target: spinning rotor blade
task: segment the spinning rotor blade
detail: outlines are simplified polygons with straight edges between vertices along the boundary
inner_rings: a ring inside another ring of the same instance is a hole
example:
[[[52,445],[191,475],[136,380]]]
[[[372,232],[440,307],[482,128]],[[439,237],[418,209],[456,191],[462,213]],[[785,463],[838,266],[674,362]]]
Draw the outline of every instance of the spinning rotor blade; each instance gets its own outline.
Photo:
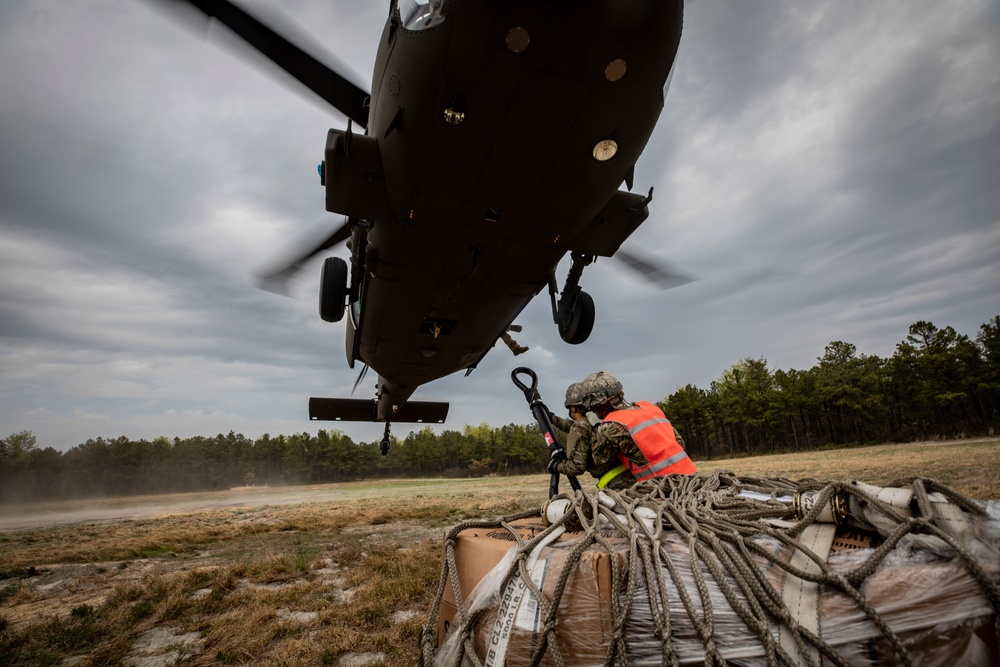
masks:
[[[369,368],[369,364],[364,364],[356,380],[352,389],[351,396],[353,396],[356,390],[365,377]]]
[[[640,258],[620,248],[613,257],[620,259],[644,278],[661,289],[671,289],[694,281],[694,278],[677,273],[666,264]]]
[[[190,4],[210,18],[214,18],[234,32],[238,36],[340,112],[362,127],[367,126],[369,93],[355,85],[247,12],[228,0],[160,0],[165,2]]]
[[[257,284],[263,290],[288,295],[288,282],[311,258],[322,251],[333,247],[345,241],[350,237],[352,230],[352,225],[350,221],[346,221],[331,234],[318,242],[303,240],[297,243],[299,250],[290,253],[293,258],[282,263],[277,269],[262,275],[258,275]]]

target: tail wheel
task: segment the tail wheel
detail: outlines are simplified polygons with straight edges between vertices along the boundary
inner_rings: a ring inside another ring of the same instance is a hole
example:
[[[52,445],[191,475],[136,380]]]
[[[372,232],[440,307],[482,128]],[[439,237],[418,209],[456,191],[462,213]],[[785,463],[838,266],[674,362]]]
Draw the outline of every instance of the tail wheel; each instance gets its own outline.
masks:
[[[559,324],[559,334],[565,342],[574,345],[584,343],[589,337],[594,327],[596,311],[593,299],[587,292],[580,291],[570,306],[569,317]]]
[[[320,281],[319,302],[319,310],[321,318],[327,322],[339,322],[344,316],[348,291],[348,267],[346,261],[337,257],[328,257],[324,262]]]

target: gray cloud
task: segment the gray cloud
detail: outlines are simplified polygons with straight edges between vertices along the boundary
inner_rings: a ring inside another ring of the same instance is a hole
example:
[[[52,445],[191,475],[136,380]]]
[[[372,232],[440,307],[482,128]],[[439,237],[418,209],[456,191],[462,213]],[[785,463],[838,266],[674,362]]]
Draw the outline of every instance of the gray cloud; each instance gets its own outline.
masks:
[[[450,424],[528,422],[531,413],[507,378],[515,364],[538,369],[545,398],[557,405],[565,385],[600,367],[620,375],[630,396],[658,399],[686,383],[705,387],[740,357],[767,357],[771,368],[810,367],[832,339],[852,342],[864,353],[890,355],[911,322],[924,318],[974,336],[979,325],[997,313],[1000,288],[1000,73],[1000,6],[984,0],[949,6],[926,1],[781,6],[762,2],[687,2],[681,49],[661,120],[636,169],[636,191],[655,188],[650,218],[627,244],[637,255],[668,260],[698,281],[664,293],[654,290],[610,259],[587,269],[582,283],[597,301],[598,322],[590,342],[570,347],[559,341],[544,294],[519,317],[530,353],[515,359],[499,345],[468,379],[458,374],[422,388],[416,398],[452,401]],[[313,225],[340,223],[325,208],[316,172],[327,128],[346,125],[256,57],[233,49],[224,30],[193,30],[148,2],[17,0],[0,6],[0,434],[31,429],[44,445],[66,448],[96,435],[181,436],[236,430],[248,435],[313,430],[305,415],[308,395],[348,395],[356,375],[343,361],[343,325],[327,325],[315,315],[316,266],[287,299],[253,289],[250,275]],[[360,84],[370,75],[385,4],[301,1],[253,4],[346,63]],[[381,435],[378,425],[344,425],[348,435],[368,441]],[[358,395],[375,385],[371,374]]]

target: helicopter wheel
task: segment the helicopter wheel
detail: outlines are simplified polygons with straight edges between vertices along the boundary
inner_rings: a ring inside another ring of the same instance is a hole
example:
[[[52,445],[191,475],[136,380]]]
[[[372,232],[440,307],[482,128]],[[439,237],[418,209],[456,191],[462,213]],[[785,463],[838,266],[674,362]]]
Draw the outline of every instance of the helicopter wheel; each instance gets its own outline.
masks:
[[[337,257],[328,257],[324,262],[320,280],[319,309],[321,318],[327,322],[338,322],[344,317],[347,292],[348,269],[346,261]]]
[[[390,441],[388,437],[381,440],[381,452],[382,456],[387,456],[390,446]]]
[[[575,345],[583,343],[588,339],[593,329],[596,311],[593,299],[587,292],[580,291],[570,307],[569,317],[564,322],[559,324],[559,333],[564,342]]]

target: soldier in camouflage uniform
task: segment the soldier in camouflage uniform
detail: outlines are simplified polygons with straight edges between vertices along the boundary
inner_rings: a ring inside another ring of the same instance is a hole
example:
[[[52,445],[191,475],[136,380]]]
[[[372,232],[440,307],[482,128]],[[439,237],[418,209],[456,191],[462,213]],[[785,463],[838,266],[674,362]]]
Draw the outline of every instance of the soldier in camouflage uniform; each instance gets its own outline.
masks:
[[[555,452],[548,466],[549,471],[575,476],[588,472],[599,482],[609,472],[619,465],[617,460],[604,462],[601,466],[596,464],[592,455],[592,446],[594,438],[594,428],[588,420],[583,406],[584,400],[589,391],[583,389],[581,383],[574,383],[567,388],[565,406],[569,409],[571,420],[551,413],[550,418],[555,426],[568,434],[565,452]],[[624,489],[630,487],[635,481],[631,473],[625,471],[612,477],[611,481],[598,487],[605,488]]]
[[[582,382],[580,391],[586,394],[582,402],[586,409],[595,413],[602,421],[595,427],[591,450],[594,465],[626,477],[632,483],[663,474],[693,474],[697,470],[684,451],[683,439],[658,408],[647,402],[631,403],[625,399],[621,382],[604,370],[590,375]],[[609,488],[627,488],[616,483],[617,476],[607,484]]]

